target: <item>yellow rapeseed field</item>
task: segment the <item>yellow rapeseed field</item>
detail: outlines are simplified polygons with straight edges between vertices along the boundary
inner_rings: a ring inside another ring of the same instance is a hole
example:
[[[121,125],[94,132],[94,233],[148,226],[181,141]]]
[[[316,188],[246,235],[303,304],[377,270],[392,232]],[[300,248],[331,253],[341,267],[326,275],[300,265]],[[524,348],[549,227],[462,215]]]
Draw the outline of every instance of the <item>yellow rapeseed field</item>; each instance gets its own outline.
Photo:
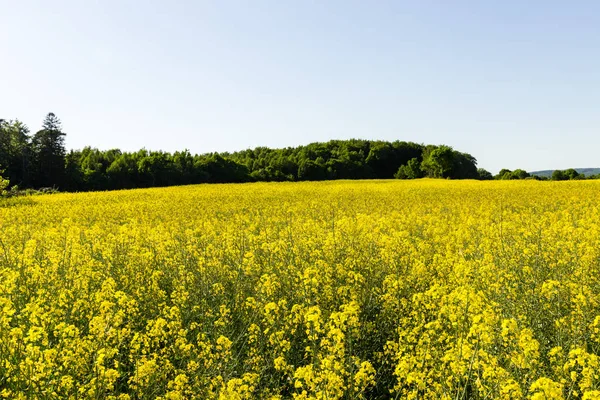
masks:
[[[0,398],[19,399],[378,399],[600,399],[600,182],[470,181],[421,180],[213,185],[97,193],[38,196],[0,202]]]

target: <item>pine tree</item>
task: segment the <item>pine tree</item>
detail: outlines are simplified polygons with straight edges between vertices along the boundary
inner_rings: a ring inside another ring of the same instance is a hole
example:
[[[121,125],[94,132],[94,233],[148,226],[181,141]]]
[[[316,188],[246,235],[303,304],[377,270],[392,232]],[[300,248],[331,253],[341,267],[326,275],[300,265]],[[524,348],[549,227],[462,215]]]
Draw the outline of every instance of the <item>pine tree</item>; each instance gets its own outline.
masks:
[[[66,135],[62,130],[61,123],[54,113],[49,113],[46,117],[42,125],[43,129],[39,131],[34,135],[32,143],[34,158],[34,174],[33,181],[35,187],[56,187],[60,188],[65,182],[65,160],[66,152],[64,140]]]

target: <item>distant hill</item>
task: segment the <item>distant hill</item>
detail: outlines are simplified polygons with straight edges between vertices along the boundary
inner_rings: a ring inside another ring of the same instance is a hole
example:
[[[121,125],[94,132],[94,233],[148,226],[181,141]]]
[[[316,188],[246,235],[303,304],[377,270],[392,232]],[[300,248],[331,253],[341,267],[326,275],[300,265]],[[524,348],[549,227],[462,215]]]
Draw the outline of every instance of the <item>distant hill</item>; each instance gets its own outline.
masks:
[[[583,174],[586,176],[600,174],[600,168],[575,168],[575,169],[578,173]],[[529,172],[530,175],[533,175],[541,177],[545,177],[550,178],[554,170],[540,170],[542,171],[537,171]]]

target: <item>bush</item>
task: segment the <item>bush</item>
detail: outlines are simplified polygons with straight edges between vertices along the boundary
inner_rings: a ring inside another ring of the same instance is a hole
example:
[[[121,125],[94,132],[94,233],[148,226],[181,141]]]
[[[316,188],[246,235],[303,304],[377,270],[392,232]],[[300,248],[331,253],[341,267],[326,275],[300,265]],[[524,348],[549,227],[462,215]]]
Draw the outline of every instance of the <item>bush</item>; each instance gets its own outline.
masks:
[[[7,189],[9,185],[9,181],[0,175],[0,196],[6,196],[7,194],[6,188]]]

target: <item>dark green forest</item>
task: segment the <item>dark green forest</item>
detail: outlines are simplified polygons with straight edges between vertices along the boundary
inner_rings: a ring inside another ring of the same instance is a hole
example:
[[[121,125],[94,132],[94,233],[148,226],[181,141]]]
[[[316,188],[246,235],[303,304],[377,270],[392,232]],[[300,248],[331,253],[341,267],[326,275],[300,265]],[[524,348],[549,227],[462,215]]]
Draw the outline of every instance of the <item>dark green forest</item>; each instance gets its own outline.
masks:
[[[18,120],[0,120],[0,176],[4,177],[0,185],[13,190],[51,188],[62,191],[88,191],[154,187],[189,184],[270,181],[308,181],[342,179],[414,179],[424,177],[458,179],[519,179],[536,178],[521,170],[503,170],[495,177],[487,171],[477,168],[477,161],[472,155],[458,151],[447,145],[426,145],[404,141],[336,140],[280,149],[261,147],[230,153],[191,154],[188,150],[173,152],[140,150],[136,152],[124,152],[118,149],[104,151],[89,147],[79,150],[67,151],[65,147],[65,133],[57,116],[50,112],[43,121],[41,128],[33,135],[27,126]],[[579,179],[569,172],[555,177],[562,179]]]

